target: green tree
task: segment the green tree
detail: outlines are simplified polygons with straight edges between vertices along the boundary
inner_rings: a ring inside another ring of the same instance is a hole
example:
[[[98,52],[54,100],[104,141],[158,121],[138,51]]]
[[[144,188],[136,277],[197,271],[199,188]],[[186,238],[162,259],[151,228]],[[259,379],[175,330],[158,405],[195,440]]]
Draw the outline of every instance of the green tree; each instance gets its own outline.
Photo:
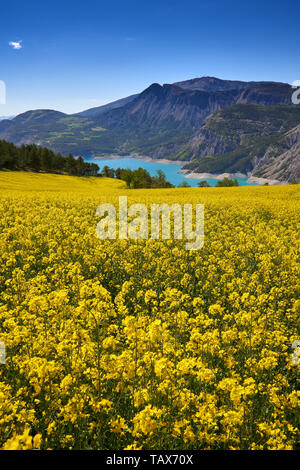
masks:
[[[101,174],[103,177],[114,178],[115,176],[115,170],[106,165],[102,168]]]
[[[66,157],[66,163],[65,167],[68,174],[71,175],[76,175],[76,161],[73,156],[74,155],[70,154]]]
[[[231,179],[227,177],[224,177],[223,180],[218,181],[217,186],[218,187],[228,187],[239,186],[238,180],[236,179]]]
[[[210,187],[209,183],[205,180],[198,182],[198,187]]]
[[[84,176],[85,172],[85,164],[83,159],[80,155],[76,160],[76,174],[79,176]]]
[[[179,188],[186,188],[191,187],[189,183],[188,182],[184,180],[184,181],[176,186]]]
[[[52,157],[51,152],[49,149],[45,148],[43,148],[41,152],[41,169],[45,171],[48,171],[52,169]]]

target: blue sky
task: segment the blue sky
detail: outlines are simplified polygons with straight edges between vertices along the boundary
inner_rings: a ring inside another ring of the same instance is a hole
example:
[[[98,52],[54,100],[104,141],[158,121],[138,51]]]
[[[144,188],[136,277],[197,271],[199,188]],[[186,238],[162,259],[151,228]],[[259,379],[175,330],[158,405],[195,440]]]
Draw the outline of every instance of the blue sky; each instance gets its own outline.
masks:
[[[0,105],[0,115],[16,114],[30,109],[49,108],[71,113],[102,104],[141,91],[153,82],[168,83],[206,75],[227,79],[284,81],[290,83],[300,78],[299,56],[300,40],[300,27],[299,22],[300,6],[298,1],[217,1],[186,0],[118,1],[87,0],[78,2],[69,0],[35,1],[16,1],[1,3],[0,54],[0,80],[5,81],[7,89],[7,103]],[[17,50],[9,42],[20,42],[20,46]]]

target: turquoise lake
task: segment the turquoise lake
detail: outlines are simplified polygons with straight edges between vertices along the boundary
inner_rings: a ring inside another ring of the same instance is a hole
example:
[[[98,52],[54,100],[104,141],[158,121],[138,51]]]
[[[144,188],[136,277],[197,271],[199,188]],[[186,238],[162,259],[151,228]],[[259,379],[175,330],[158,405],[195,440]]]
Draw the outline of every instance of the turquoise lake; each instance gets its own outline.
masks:
[[[155,176],[157,170],[161,170],[165,173],[167,181],[176,186],[184,181],[188,182],[192,187],[196,187],[200,179],[188,178],[183,174],[179,173],[182,167],[180,164],[164,163],[159,161],[155,162],[151,162],[135,158],[125,158],[105,159],[84,158],[85,161],[95,163],[100,167],[100,171],[106,165],[114,169],[121,168],[134,170],[141,167],[148,171],[153,176]],[[237,178],[240,186],[254,185],[251,183],[247,183],[247,177],[242,178]],[[216,179],[203,178],[212,186],[215,186],[219,180]]]

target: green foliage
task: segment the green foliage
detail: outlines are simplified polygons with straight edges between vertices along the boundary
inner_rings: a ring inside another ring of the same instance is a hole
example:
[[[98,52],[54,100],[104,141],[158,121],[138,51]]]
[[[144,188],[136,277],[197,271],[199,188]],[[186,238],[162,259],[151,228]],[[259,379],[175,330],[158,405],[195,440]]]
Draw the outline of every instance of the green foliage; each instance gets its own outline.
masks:
[[[173,185],[167,181],[164,173],[160,170],[157,171],[157,176],[151,176],[148,171],[142,168],[138,168],[137,170],[121,169],[120,179],[124,180],[129,188],[173,188]]]
[[[236,179],[231,179],[227,177],[224,177],[223,180],[218,181],[217,185],[215,186],[220,187],[228,187],[239,186],[238,180]]]
[[[148,171],[140,167],[136,170],[124,169],[118,168],[115,170],[106,166],[104,166],[101,172],[101,176],[120,179],[126,182],[128,188],[134,189],[139,188],[171,188],[174,186],[166,180],[166,176],[162,170],[157,170],[157,176],[151,176]]]
[[[179,188],[186,188],[191,187],[189,183],[188,182],[184,180],[184,181],[176,186]]]
[[[18,147],[3,140],[0,143],[0,169],[19,170],[41,171],[45,172],[58,173],[80,176],[96,176],[99,168],[95,163],[88,163],[83,161],[82,157],[74,158],[72,154],[69,154],[66,158],[59,153],[55,153],[47,148],[40,147],[34,144],[24,145]]]
[[[198,187],[210,187],[209,183],[205,180],[198,182]]]
[[[192,149],[188,146],[187,146],[182,149],[175,155],[175,159],[178,160],[185,161],[183,160],[188,160],[192,157],[193,153]]]
[[[106,165],[102,168],[100,175],[101,173],[101,176],[110,178],[114,178],[115,176],[115,170],[111,168]]]

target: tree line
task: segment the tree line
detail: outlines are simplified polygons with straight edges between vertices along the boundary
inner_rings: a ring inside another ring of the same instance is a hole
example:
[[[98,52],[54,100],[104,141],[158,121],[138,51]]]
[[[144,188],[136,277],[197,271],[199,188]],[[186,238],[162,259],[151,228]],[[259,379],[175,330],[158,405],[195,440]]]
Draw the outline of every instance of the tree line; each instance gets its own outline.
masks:
[[[135,170],[125,169],[119,168],[113,169],[105,165],[101,171],[100,175],[104,177],[115,178],[122,180],[126,182],[128,188],[134,189],[141,188],[173,188],[174,186],[166,180],[166,176],[162,170],[157,170],[156,176],[151,176],[149,172],[141,167]]]
[[[224,179],[218,181],[216,187],[230,187],[239,186],[238,180],[237,179],[233,179],[226,177],[222,178]],[[198,182],[198,187],[210,187],[209,183],[205,180]]]
[[[172,188],[175,186],[168,182],[164,173],[162,170],[157,170],[157,176],[151,176],[148,171],[142,168],[138,168],[137,170],[124,169],[120,168],[114,169],[106,165],[105,165],[98,176],[121,179],[126,182],[128,188]],[[230,187],[239,186],[238,180],[225,177],[223,179],[218,181],[216,187]],[[188,181],[184,181],[177,185],[178,188],[186,188],[191,187]],[[210,187],[210,184],[206,180],[198,182],[198,187]]]
[[[47,148],[41,147],[34,144],[22,145],[18,147],[11,143],[1,140],[0,143],[0,169],[17,170],[23,170],[38,171],[65,174],[77,176],[96,176],[99,169],[98,164],[85,162],[81,157],[75,158],[71,153],[67,156],[63,156],[59,153],[55,153]]]
[[[216,186],[214,187],[230,187],[239,186],[238,180],[236,179],[231,179],[227,177],[222,178],[224,179],[218,181]],[[203,181],[199,181],[197,185],[198,187],[203,188],[211,187],[211,185],[205,180],[201,180]],[[176,187],[184,188],[191,187],[189,183],[186,181],[184,181],[181,183]]]

